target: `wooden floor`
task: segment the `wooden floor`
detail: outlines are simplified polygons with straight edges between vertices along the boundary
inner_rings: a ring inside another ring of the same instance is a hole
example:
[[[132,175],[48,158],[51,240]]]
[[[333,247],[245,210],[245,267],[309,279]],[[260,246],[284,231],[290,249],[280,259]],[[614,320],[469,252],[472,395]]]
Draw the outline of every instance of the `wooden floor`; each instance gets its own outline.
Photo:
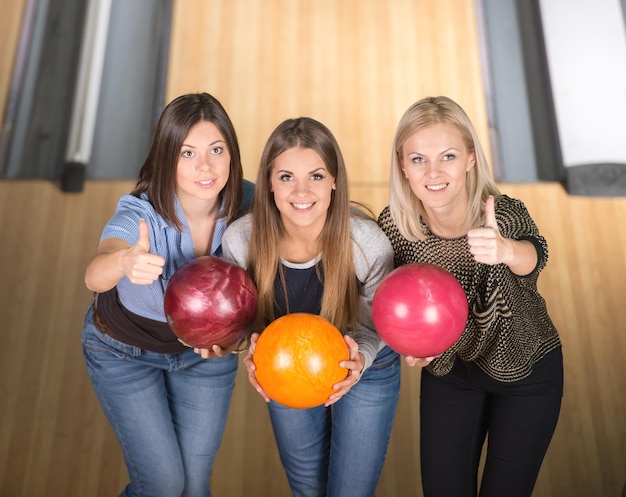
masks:
[[[131,188],[131,182],[87,183],[83,194],[62,194],[55,185],[44,181],[0,182],[0,330],[2,337],[0,368],[0,497],[110,497],[118,495],[127,480],[120,450],[90,387],[82,360],[80,342],[81,324],[90,296],[82,281],[85,265],[95,250],[102,227],[114,209],[118,196]],[[540,280],[540,287],[563,339],[565,358],[565,394],[560,422],[536,486],[535,497],[618,497],[626,479],[626,280],[626,199],[593,199],[567,196],[559,184],[501,185],[503,191],[524,201],[550,244],[550,261]],[[222,449],[215,466],[212,488],[216,497],[281,497],[289,494],[272,437],[264,404],[240,373]],[[377,497],[421,497],[418,452],[418,415],[419,371],[404,367],[399,409]],[[385,186],[354,185],[353,196],[370,204],[378,212],[384,204]]]

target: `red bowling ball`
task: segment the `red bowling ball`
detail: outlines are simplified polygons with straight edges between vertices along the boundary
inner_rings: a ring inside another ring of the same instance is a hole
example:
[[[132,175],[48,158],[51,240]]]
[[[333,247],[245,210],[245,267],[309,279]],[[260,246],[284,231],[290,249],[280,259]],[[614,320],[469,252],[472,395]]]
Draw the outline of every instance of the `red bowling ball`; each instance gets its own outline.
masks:
[[[452,346],[462,334],[468,318],[468,303],[464,290],[452,274],[439,266],[422,263],[414,263],[401,266],[389,273],[379,286],[375,294],[372,305],[372,318],[379,334],[388,346],[400,354],[421,358],[437,356]]]
[[[237,265],[221,258],[209,256],[201,256],[189,262],[176,271],[170,280],[165,292],[164,307],[167,320],[174,333],[185,343],[194,347],[209,348],[215,345],[225,348],[238,342],[245,336],[256,315],[257,299],[256,287],[247,272]]]

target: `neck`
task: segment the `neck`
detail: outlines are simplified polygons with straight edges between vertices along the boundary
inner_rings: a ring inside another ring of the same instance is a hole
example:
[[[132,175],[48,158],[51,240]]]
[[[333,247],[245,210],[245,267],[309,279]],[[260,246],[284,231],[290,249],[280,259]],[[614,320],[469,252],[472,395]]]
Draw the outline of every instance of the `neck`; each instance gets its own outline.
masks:
[[[201,221],[209,219],[214,221],[218,218],[220,205],[216,199],[211,201],[191,201],[181,202],[181,206],[188,221]]]
[[[444,238],[456,238],[463,236],[467,233],[465,209],[427,209],[424,214],[424,221],[433,233]]]
[[[315,258],[320,252],[319,233],[310,233],[312,231],[305,229],[286,231],[279,243],[279,252],[281,257],[288,261],[296,263],[302,263],[307,262]]]

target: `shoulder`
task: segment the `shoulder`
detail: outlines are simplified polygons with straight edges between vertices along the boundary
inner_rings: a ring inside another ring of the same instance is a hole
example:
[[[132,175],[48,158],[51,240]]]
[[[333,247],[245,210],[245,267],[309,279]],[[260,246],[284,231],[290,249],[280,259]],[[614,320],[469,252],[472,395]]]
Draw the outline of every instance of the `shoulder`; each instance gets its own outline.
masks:
[[[500,223],[504,223],[504,225],[519,226],[526,226],[534,223],[530,214],[523,202],[519,199],[513,198],[503,194],[496,199],[494,203],[494,206],[496,217]]]
[[[393,269],[394,259],[394,252],[390,242],[387,237],[374,220],[370,220],[355,218],[351,219],[351,230],[354,261],[357,278],[363,283],[367,282],[375,287],[380,280]]]
[[[248,213],[232,222],[226,229],[224,233],[222,243],[225,244],[240,244],[245,241],[247,244],[252,226],[252,214]]]
[[[391,217],[390,210],[390,206],[388,205],[384,207],[380,214],[378,218],[379,220],[384,219],[386,219]]]
[[[118,202],[116,210],[116,215],[123,215],[138,219],[141,218],[145,219],[149,225],[153,225],[156,230],[170,225],[165,220],[155,209],[145,192],[138,197],[130,194],[122,195]]]
[[[393,220],[391,213],[390,206],[386,206],[381,212],[378,218],[377,223],[386,234],[394,225]]]
[[[389,205],[388,204],[381,212],[378,218],[377,223],[396,251],[399,242],[400,244],[405,239],[400,232]]]
[[[227,259],[232,261],[245,268],[247,259],[252,217],[251,213],[245,215],[236,220],[229,225],[223,234],[222,243],[223,256]]]
[[[494,206],[496,210],[500,210],[515,209],[524,208],[524,204],[521,200],[511,197],[505,194],[502,194],[495,199]]]
[[[384,234],[378,225],[375,220],[356,217],[352,217],[351,220],[351,233],[353,237],[358,240],[366,240],[371,237],[375,239],[380,238],[386,238]]]
[[[242,216],[231,223],[227,228],[225,232],[225,237],[227,233],[232,237],[235,236],[244,236],[249,234],[251,230],[252,224],[252,213],[247,213]]]
[[[527,240],[534,244],[539,257],[538,269],[543,269],[548,256],[548,247],[547,242],[540,232],[531,215],[522,201],[502,194],[496,201],[494,206],[496,217],[501,234],[505,237],[520,240]]]
[[[154,213],[155,210],[145,193],[138,197],[130,194],[122,195],[117,203],[116,212],[124,211],[136,213],[137,215]]]
[[[159,232],[170,226],[162,216],[158,214],[149,200],[147,195],[143,194],[139,197],[129,194],[121,196],[117,204],[114,215],[110,218],[103,232],[103,238],[110,237],[114,237],[126,239],[125,233],[130,232],[135,236],[140,219],[144,219],[153,232]]]
[[[386,235],[374,220],[358,218],[351,218],[351,232],[353,243],[357,245],[368,259],[377,256],[382,255],[393,254],[393,250],[389,241]]]

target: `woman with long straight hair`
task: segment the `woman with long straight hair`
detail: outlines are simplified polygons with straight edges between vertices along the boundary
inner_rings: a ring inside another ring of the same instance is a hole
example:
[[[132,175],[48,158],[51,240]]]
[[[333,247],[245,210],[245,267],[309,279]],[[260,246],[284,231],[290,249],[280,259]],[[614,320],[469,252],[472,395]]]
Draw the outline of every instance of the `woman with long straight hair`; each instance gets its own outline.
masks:
[[[181,95],[167,105],[160,116],[151,146],[133,192],[121,197],[114,214],[104,228],[96,254],[86,268],[85,283],[95,295],[85,317],[82,341],[87,370],[97,396],[122,448],[130,480],[120,496],[207,497],[212,466],[222,439],[238,366],[237,356],[220,349],[207,351],[206,360],[178,340],[167,323],[163,305],[168,281],[180,267],[198,256],[222,256],[222,235],[228,225],[250,206],[253,184],[244,181],[237,138],[233,125],[221,104],[208,93]]]
[[[288,408],[271,400],[255,380],[254,351],[258,334],[253,334],[248,354],[244,360],[250,382],[268,403],[270,418],[282,463],[294,496],[363,497],[373,496],[384,462],[399,395],[400,377],[399,356],[382,343],[372,324],[371,305],[376,288],[393,267],[393,253],[389,242],[372,217],[350,204],[346,168],[339,146],[328,128],[314,119],[305,117],[283,121],[269,137],[261,157],[252,212],[232,224],[224,234],[224,256],[246,268],[256,282],[258,293],[258,330],[287,313],[304,312],[319,315],[330,321],[343,333],[349,349],[349,359],[340,363],[347,373],[346,379],[338,383],[324,405],[307,409]]]
[[[423,98],[407,110],[398,125],[392,149],[389,204],[379,216],[379,224],[390,239],[395,252],[395,264],[428,263],[443,267],[455,276],[465,291],[469,306],[469,316],[463,334],[453,346],[436,358],[405,357],[409,366],[421,366],[420,414],[421,474],[425,497],[530,497],[541,465],[558,421],[563,390],[563,362],[560,338],[548,314],[545,302],[537,290],[538,278],[548,259],[547,244],[522,202],[499,192],[471,121],[461,107],[448,97]],[[486,460],[479,489],[478,472],[483,445],[488,436]]]

